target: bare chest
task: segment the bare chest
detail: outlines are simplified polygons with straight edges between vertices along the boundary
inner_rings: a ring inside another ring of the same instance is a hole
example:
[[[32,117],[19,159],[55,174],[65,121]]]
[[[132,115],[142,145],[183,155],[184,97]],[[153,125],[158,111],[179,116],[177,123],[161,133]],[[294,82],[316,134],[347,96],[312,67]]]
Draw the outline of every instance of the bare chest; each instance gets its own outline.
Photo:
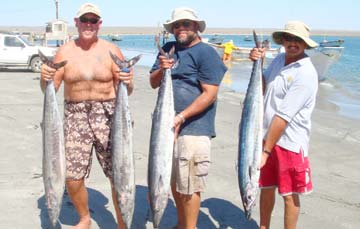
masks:
[[[81,83],[83,80],[85,84],[87,81],[104,82],[108,82],[114,80],[112,75],[110,58],[104,55],[97,52],[77,52],[72,54],[67,57],[68,62],[65,69],[64,76],[64,80],[66,84]]]

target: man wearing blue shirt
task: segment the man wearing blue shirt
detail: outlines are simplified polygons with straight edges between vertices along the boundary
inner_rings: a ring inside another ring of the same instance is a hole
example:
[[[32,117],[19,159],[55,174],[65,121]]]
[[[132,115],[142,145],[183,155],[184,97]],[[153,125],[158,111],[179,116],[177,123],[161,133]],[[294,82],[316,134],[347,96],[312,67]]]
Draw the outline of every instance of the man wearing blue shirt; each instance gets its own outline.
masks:
[[[176,114],[174,121],[174,125],[177,138],[174,149],[174,157],[171,186],[177,209],[178,221],[177,228],[195,228],[200,207],[200,192],[204,191],[205,187],[205,179],[208,173],[210,161],[210,139],[215,137],[215,127],[214,127],[216,108],[216,101],[219,86],[227,69],[214,49],[201,41],[198,31],[203,32],[206,26],[205,21],[199,20],[194,11],[190,8],[183,7],[174,9],[171,20],[164,24],[166,31],[173,34],[177,41],[166,43],[163,48],[166,53],[175,45],[175,53],[173,58],[169,59],[164,56],[159,55],[150,72],[150,83],[153,88],[159,87],[162,79],[164,70],[171,68],[174,97],[174,103]]]

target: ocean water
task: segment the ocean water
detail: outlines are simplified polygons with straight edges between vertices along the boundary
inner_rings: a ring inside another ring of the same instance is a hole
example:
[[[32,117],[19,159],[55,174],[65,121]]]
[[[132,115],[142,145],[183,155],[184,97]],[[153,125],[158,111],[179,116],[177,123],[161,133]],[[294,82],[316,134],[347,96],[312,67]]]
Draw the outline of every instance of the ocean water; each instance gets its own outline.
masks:
[[[325,40],[334,40],[341,39],[345,40],[343,53],[339,60],[330,67],[327,73],[327,79],[319,84],[319,92],[322,96],[321,98],[336,106],[339,113],[344,116],[353,118],[360,119],[360,37],[318,36],[314,36],[311,38],[318,42]],[[122,41],[115,42],[121,49],[126,58],[130,58],[141,53],[143,55],[139,63],[141,65],[151,67],[155,59],[157,52],[154,42],[154,35],[122,35]],[[249,61],[235,62],[227,64],[229,69],[224,78],[222,86],[240,93],[246,92],[251,71],[252,63]],[[247,47],[254,47],[253,41],[244,41],[245,36],[241,35],[220,35],[224,38],[224,42],[232,40],[236,46]],[[261,38],[272,40],[269,36],[265,36]],[[271,43],[271,47],[280,47],[275,44]],[[204,35],[205,38],[209,38],[209,35]]]

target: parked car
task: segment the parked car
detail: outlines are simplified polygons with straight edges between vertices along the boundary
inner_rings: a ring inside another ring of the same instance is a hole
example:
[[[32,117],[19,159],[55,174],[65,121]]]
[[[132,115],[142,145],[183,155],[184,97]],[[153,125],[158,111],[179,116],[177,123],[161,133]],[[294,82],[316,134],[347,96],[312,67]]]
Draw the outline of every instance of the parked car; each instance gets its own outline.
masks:
[[[39,56],[38,52],[39,50],[46,56],[51,59],[55,54],[57,49],[54,47],[48,47],[30,44],[27,40],[20,35],[12,33],[0,32],[0,67],[25,67],[29,68],[34,72],[40,72],[42,62]]]

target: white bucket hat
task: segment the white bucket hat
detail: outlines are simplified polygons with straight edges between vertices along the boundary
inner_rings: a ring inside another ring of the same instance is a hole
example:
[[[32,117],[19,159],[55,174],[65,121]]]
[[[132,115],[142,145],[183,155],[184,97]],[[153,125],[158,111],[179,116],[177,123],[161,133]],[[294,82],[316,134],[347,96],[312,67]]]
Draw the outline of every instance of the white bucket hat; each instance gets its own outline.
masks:
[[[283,33],[287,33],[295,36],[300,38],[306,43],[308,47],[306,48],[313,48],[317,46],[318,46],[318,44],[310,38],[309,33],[310,29],[307,25],[300,21],[289,21],[285,26],[284,30],[281,30],[273,32],[272,37],[275,43],[278,44],[282,44],[282,37]]]
[[[171,20],[168,20],[167,22],[163,24],[167,32],[172,33],[172,24],[177,21],[182,20],[189,20],[197,22],[199,26],[199,31],[202,32],[205,30],[206,26],[206,24],[204,20],[202,20],[198,19],[198,18],[195,11],[193,9],[186,7],[178,7],[180,8],[176,8],[173,10]]]
[[[92,13],[100,17],[101,17],[100,10],[97,6],[91,3],[83,3],[85,4],[81,5],[76,15],[76,18],[79,18],[83,15],[87,13]]]

